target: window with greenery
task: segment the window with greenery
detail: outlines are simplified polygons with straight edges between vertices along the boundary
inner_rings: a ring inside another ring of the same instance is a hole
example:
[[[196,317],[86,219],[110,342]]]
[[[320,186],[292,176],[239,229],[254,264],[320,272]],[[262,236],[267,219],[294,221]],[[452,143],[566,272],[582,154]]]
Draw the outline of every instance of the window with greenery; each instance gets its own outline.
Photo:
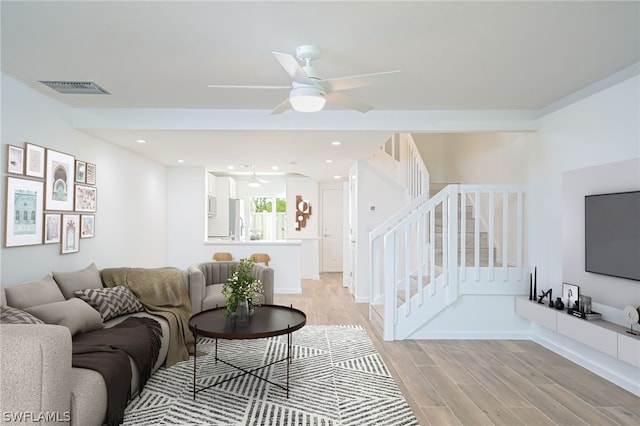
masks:
[[[275,198],[275,207],[274,204],[274,199],[270,197],[256,197],[251,199],[250,208],[250,218],[249,222],[250,236],[250,240],[280,240],[285,238],[286,224],[286,200],[281,198]]]

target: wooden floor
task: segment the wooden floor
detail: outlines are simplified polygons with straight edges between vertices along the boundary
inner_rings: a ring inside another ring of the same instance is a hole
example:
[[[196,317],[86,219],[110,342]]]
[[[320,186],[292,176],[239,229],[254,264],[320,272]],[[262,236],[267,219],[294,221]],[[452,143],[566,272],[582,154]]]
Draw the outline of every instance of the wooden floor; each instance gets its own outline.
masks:
[[[421,425],[640,425],[640,398],[531,341],[511,340],[434,340],[385,342],[368,321],[368,305],[355,303],[353,298],[342,285],[342,275],[338,273],[321,274],[321,281],[303,280],[302,295],[276,295],[274,303],[293,306],[307,313],[307,325],[331,325],[358,324],[364,327],[387,365]]]

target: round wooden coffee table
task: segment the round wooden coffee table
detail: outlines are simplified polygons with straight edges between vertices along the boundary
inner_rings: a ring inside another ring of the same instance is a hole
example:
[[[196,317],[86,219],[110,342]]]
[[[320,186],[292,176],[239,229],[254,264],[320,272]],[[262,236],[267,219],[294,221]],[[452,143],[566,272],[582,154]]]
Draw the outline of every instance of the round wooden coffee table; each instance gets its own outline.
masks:
[[[194,356],[193,369],[193,398],[196,399],[196,393],[246,375],[251,375],[283,389],[287,391],[287,399],[289,395],[289,367],[291,363],[291,357],[292,333],[306,325],[306,315],[301,311],[292,307],[273,305],[262,305],[254,308],[254,314],[245,322],[230,318],[225,318],[226,307],[221,307],[206,310],[192,316],[189,321],[189,328],[194,333],[196,344],[193,351],[197,353],[197,339],[198,335],[215,338],[215,362],[219,361],[238,370],[242,373],[196,390],[196,364],[197,356]],[[229,340],[265,338],[287,334],[287,353],[285,357],[256,368],[249,370],[236,366],[218,357],[218,339],[224,339]],[[283,361],[287,361],[287,382],[285,387],[255,373],[269,366]]]

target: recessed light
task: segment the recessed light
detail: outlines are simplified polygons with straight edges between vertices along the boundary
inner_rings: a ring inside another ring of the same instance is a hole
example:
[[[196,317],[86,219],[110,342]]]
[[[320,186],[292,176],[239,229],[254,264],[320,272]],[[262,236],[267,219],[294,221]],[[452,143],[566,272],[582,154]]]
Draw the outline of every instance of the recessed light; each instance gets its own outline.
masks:
[[[147,141],[143,139],[137,139],[136,142],[141,144],[145,144]]]
[[[236,168],[232,165],[230,165],[226,167],[228,168],[226,169],[230,170],[234,170]]]
[[[334,141],[330,143],[333,144],[331,145],[337,146],[341,145],[341,142],[339,141]]]
[[[183,163],[186,161],[182,159],[178,159],[177,162],[179,163]]]
[[[330,159],[328,159],[324,161],[326,162],[324,163],[331,163],[334,161]]]
[[[339,175],[335,175],[334,178],[336,179],[340,179],[343,177]]]
[[[272,166],[271,169],[275,171],[279,170],[279,167],[277,166]]]

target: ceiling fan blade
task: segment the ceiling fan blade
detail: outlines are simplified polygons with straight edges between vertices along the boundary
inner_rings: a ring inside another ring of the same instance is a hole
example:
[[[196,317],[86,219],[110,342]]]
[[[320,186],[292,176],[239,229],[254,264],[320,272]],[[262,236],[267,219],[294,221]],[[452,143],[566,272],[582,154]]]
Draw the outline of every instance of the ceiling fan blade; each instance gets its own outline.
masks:
[[[326,95],[327,102],[345,107],[349,109],[355,110],[364,113],[369,111],[374,108],[369,105],[356,100],[351,97],[339,92],[331,92]]]
[[[286,89],[291,89],[291,86],[287,86],[265,85],[208,85],[209,88],[233,89],[259,89],[263,90],[279,89],[277,90]]]
[[[333,91],[342,90],[385,83],[389,82],[394,77],[398,76],[401,71],[398,70],[392,71],[377,73],[359,75],[323,80],[320,83],[326,91]]]
[[[288,97],[278,105],[271,113],[271,115],[281,114],[283,112],[289,109],[291,109],[291,105]]]
[[[283,53],[276,52],[272,52],[276,58],[287,72],[291,76],[295,82],[303,84],[313,85],[313,82],[302,68],[299,63],[292,55]]]

